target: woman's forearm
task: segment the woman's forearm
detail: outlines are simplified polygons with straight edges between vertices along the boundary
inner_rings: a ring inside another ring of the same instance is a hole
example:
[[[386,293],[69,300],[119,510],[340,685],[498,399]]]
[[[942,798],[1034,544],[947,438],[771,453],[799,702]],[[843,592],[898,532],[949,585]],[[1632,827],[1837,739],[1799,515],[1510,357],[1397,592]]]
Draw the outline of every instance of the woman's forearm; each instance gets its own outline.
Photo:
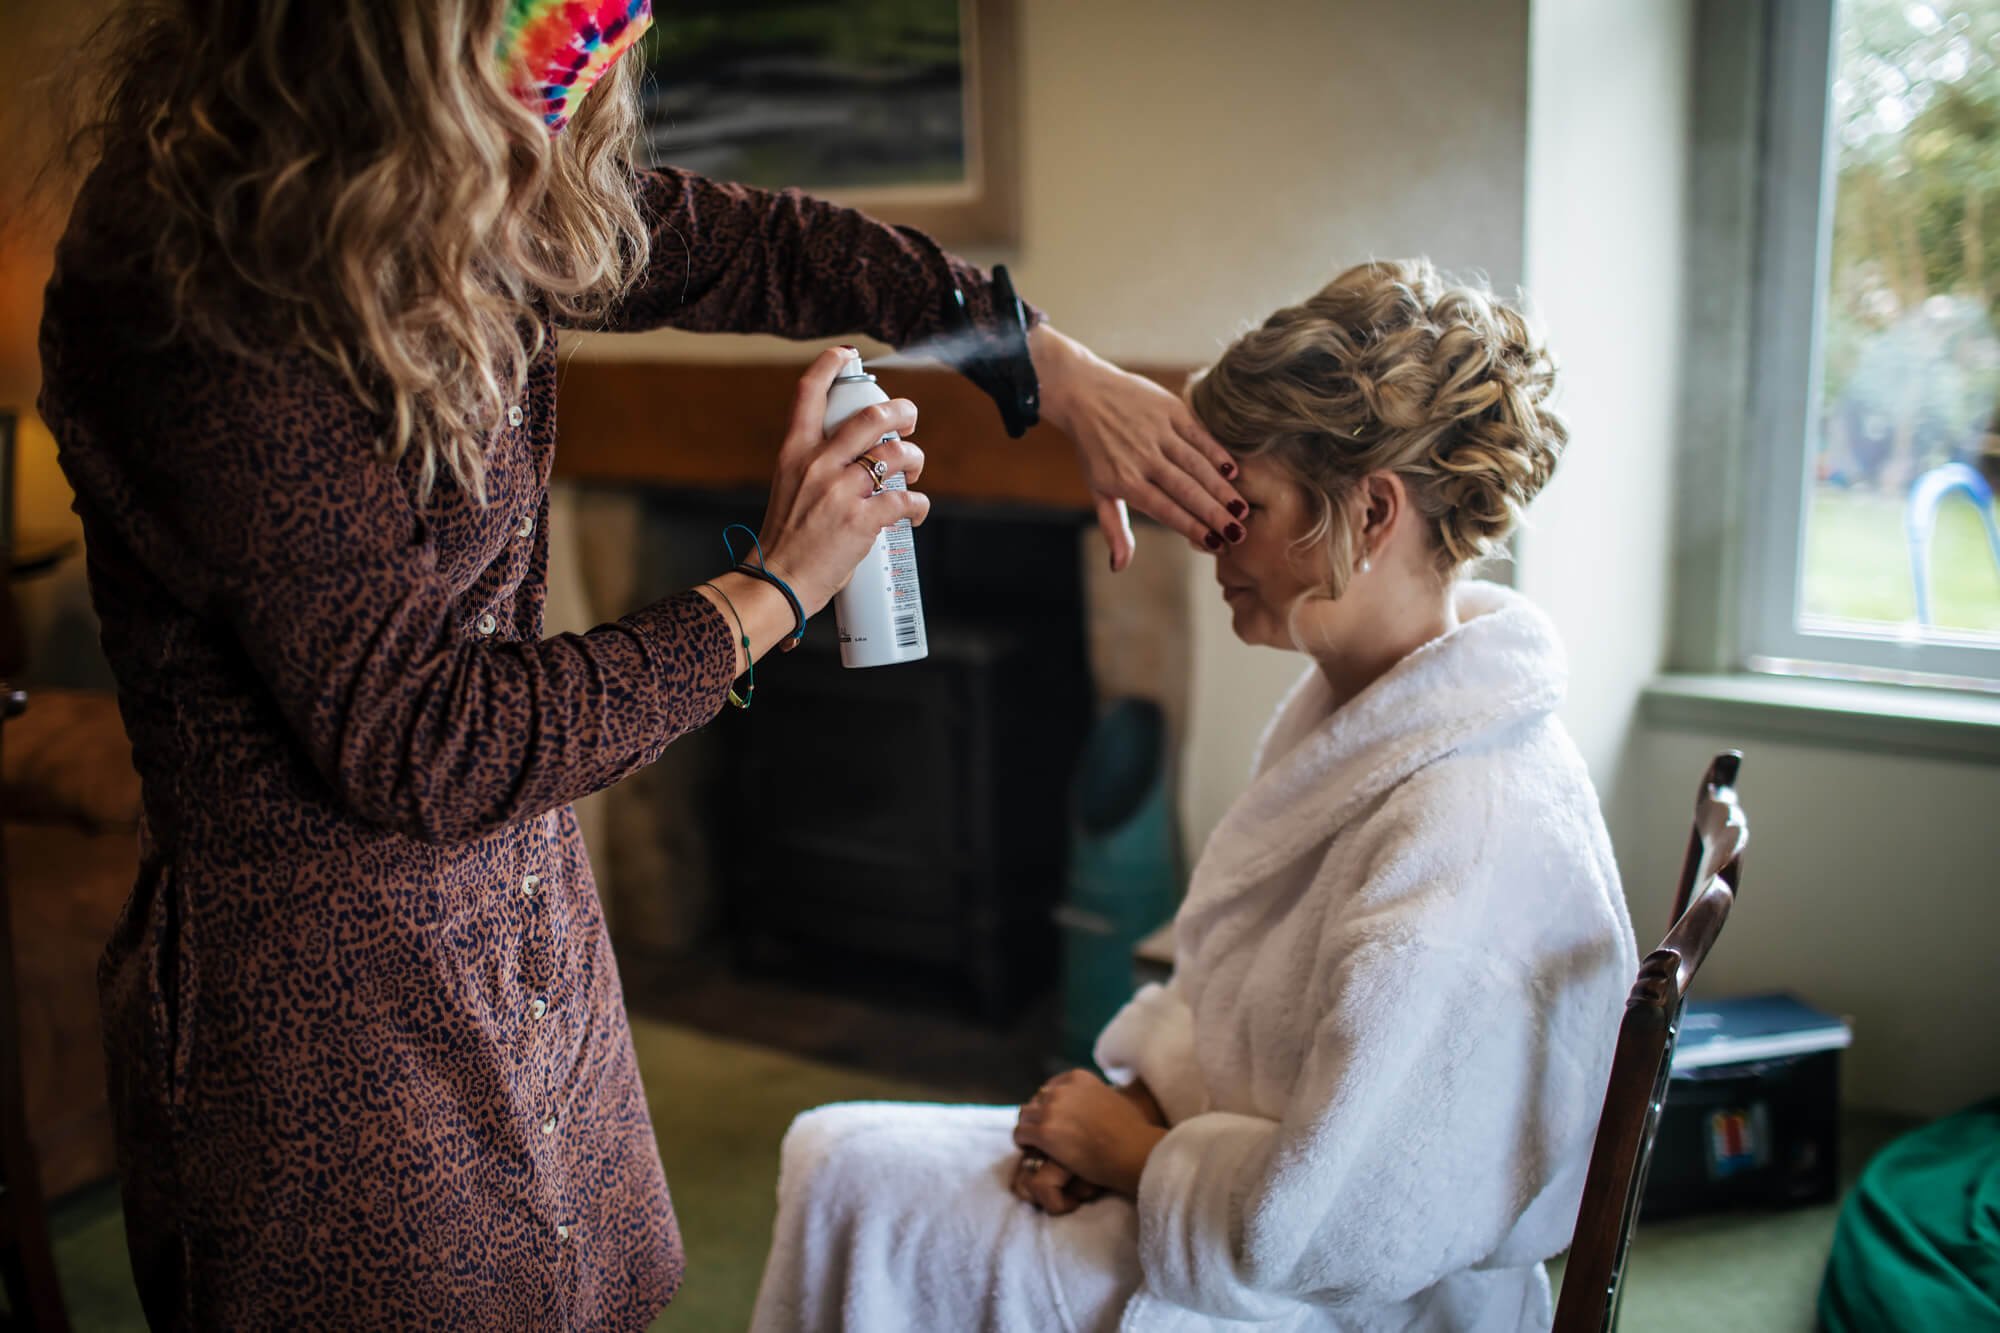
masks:
[[[1028,341],[1031,358],[1039,385],[1042,418],[1064,432],[1073,434],[1075,401],[1088,368],[1107,365],[1081,343],[1043,321],[1030,331]]]
[[[791,606],[780,591],[766,582],[741,573],[730,571],[695,589],[721,613],[731,628],[736,661],[734,674],[740,677],[756,662],[793,635],[797,622]],[[743,640],[749,641],[747,654]]]
[[[1150,1124],[1163,1128],[1168,1127],[1168,1120],[1159,1104],[1143,1080],[1136,1077],[1118,1088],[1119,1093],[1133,1103]]]
[[[1132,1130],[1121,1138],[1115,1158],[1107,1174],[1112,1178],[1097,1182],[1122,1197],[1136,1201],[1144,1171],[1153,1151],[1167,1134],[1165,1126],[1151,1124]]]

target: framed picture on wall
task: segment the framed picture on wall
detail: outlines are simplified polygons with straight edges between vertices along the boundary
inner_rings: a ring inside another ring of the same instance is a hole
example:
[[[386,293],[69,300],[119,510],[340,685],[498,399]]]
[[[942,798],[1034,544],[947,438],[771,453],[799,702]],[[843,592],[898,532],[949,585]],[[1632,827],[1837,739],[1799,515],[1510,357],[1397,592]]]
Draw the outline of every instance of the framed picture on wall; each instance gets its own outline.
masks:
[[[644,39],[646,144],[651,160],[721,179],[774,188],[799,187],[896,223],[917,226],[951,246],[1004,245],[1016,240],[1018,207],[1013,0],[675,0]]]

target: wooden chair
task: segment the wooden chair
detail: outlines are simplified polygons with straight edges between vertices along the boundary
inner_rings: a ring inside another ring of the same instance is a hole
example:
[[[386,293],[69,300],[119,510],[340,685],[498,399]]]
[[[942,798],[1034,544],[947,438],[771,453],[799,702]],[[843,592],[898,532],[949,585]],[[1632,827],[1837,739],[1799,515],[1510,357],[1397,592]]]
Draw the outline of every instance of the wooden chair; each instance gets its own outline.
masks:
[[[1671,1061],[1684,1002],[1693,979],[1723,927],[1737,891],[1748,826],[1734,787],[1742,756],[1734,751],[1719,755],[1708,768],[1697,797],[1693,829],[1676,890],[1673,919],[1662,945],[1643,960],[1621,1026],[1554,1322],[1555,1333],[1606,1333],[1616,1327],[1621,1277],[1633,1227],[1639,1213],[1655,1133],[1667,1093]]]
[[[35,1330],[39,1333],[65,1333],[69,1326],[54,1263],[37,1160],[29,1138],[21,1062],[21,1031],[11,907],[4,845],[0,845],[0,1274],[8,1299],[8,1314],[0,1326]],[[5,721],[24,710],[28,699],[12,682],[26,654],[6,579],[10,571],[6,545],[0,541],[0,744],[4,744]]]

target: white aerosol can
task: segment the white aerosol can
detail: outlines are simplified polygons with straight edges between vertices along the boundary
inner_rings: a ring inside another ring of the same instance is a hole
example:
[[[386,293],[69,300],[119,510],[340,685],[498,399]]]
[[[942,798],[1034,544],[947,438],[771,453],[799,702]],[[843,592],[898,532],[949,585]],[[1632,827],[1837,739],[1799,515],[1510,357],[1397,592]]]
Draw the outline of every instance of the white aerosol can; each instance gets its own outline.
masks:
[[[923,660],[928,652],[912,524],[906,518],[882,530],[846,585],[834,599],[843,665],[851,669]],[[889,400],[857,355],[830,387],[823,429],[828,438],[857,411]],[[884,490],[906,490],[906,479],[900,471],[880,482]],[[882,442],[897,441],[897,434],[884,434]]]

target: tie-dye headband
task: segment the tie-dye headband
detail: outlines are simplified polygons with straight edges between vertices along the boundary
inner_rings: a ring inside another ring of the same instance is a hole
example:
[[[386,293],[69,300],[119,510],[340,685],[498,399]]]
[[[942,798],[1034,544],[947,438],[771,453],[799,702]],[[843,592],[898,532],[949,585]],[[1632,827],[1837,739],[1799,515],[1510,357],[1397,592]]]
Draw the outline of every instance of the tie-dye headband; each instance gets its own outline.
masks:
[[[588,91],[652,23],[651,0],[511,0],[500,52],[500,62],[517,97],[543,117],[552,135],[563,127]]]

